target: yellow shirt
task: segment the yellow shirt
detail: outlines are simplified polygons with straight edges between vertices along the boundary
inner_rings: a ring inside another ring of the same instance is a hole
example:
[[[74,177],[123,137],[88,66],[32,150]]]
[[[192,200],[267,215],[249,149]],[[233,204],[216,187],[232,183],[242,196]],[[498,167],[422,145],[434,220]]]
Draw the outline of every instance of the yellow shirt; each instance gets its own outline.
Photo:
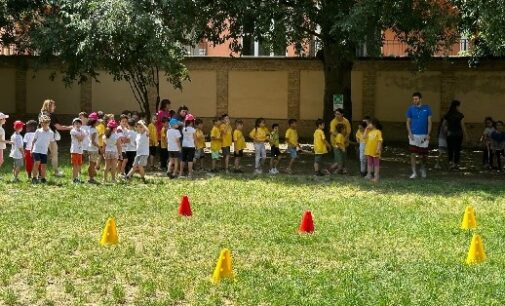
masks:
[[[233,131],[234,148],[235,152],[238,152],[246,148],[246,144],[245,139],[241,130],[237,130],[237,129]]]
[[[346,147],[345,142],[345,138],[342,133],[338,133],[335,138],[334,141],[334,145],[335,147],[340,149],[344,151],[345,151]]]
[[[151,122],[148,126],[149,136],[149,145],[152,146],[157,146],[158,144],[158,138],[156,126],[152,123]]]
[[[167,149],[167,141],[166,132],[166,128],[163,126],[160,132],[161,141],[160,142],[160,147],[163,149]]]
[[[340,121],[338,121],[335,117],[330,123],[330,132],[332,135],[336,133],[336,128],[338,124],[343,124],[345,127],[345,132],[343,133],[346,140],[346,146],[348,146],[348,136],[350,135],[351,131],[351,125],[349,121],[345,118],[344,118]],[[332,144],[334,147],[334,139],[332,136]]]
[[[365,154],[366,156],[379,157],[380,155],[377,151],[379,145],[383,140],[381,131],[377,129],[375,129],[368,132],[365,139],[366,146],[365,147]]]
[[[196,134],[195,132],[196,137],[196,141],[195,144],[197,149],[204,149],[206,146],[205,141],[205,137],[203,131],[200,129],[196,129]]]
[[[221,124],[220,128],[222,135],[222,147],[229,147],[233,143],[232,134],[232,127],[228,124],[222,123],[224,124]]]
[[[298,142],[298,135],[297,130],[296,130],[292,128],[288,128],[286,131],[285,136],[288,146],[293,147],[297,147],[299,143]]]
[[[360,143],[365,143],[364,135],[362,131],[360,130],[358,130],[356,134],[356,140]]]
[[[314,150],[315,154],[323,154],[327,153],[327,149],[325,141],[325,136],[323,130],[319,129],[315,129],[317,130],[314,133]]]
[[[214,126],[213,127],[210,134],[211,138],[211,151],[215,152],[220,150],[222,146],[221,133],[220,129],[218,127]],[[213,138],[217,138],[218,139],[213,139]]]
[[[265,127],[259,127],[251,130],[250,134],[249,132],[249,137],[258,142],[265,142],[269,133],[268,129]]]
[[[105,133],[106,128],[104,123],[103,122],[99,122],[96,127],[98,139],[97,143],[100,147],[104,146],[104,143],[103,136]]]

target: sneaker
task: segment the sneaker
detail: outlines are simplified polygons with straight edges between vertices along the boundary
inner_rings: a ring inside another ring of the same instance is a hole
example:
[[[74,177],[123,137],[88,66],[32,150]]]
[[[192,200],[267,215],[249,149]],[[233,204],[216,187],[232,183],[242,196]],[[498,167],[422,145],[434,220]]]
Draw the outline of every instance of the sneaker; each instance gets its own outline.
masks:
[[[275,170],[273,167],[269,172],[269,174],[274,175],[276,174]]]
[[[32,178],[31,181],[32,184],[37,184],[40,182],[36,179],[38,178]]]
[[[89,179],[88,182],[90,184],[98,185],[100,183],[94,179]]]
[[[42,184],[47,183],[47,180],[45,178],[41,178],[40,181],[40,183],[44,183]]]
[[[78,178],[74,178],[73,181],[74,185],[75,184],[81,183],[80,182]]]
[[[417,177],[417,173],[412,173],[412,175],[408,178],[411,179],[416,179]]]
[[[275,174],[279,174],[279,172],[277,168],[274,168]]]
[[[421,167],[420,172],[421,172],[421,176],[422,178],[426,178],[427,177],[427,173],[425,168],[423,167]]]
[[[372,180],[373,179],[372,175],[365,175],[364,178],[368,180]]]

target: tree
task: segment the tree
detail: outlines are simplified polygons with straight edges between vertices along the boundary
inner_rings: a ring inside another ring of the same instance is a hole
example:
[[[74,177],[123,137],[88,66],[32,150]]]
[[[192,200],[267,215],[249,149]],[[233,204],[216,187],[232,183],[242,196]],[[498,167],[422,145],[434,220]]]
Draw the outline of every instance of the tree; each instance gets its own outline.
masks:
[[[54,0],[45,2],[44,7],[33,21],[33,26],[28,34],[29,49],[39,55],[39,60],[43,63],[51,62],[56,57],[61,65],[60,69],[64,75],[64,81],[67,83],[88,81],[90,78],[99,80],[99,71],[103,70],[112,75],[115,81],[125,80],[129,84],[142,112],[151,113],[152,97],[150,88],[155,88],[157,92],[156,105],[159,101],[160,73],[177,88],[181,88],[184,80],[188,79],[187,69],[182,62],[185,52],[185,45],[194,40],[193,24],[189,22],[191,15],[183,13],[190,11],[194,4],[190,1],[179,0],[165,1],[133,0]]]
[[[19,50],[23,51],[22,47],[24,43],[21,39],[25,37],[22,34],[26,32],[27,29],[30,25],[30,21],[37,12],[43,2],[42,0],[0,0],[0,46],[16,45]]]
[[[243,46],[242,41],[250,35],[264,44],[269,44],[272,49],[283,48],[290,44],[296,45],[299,51],[316,39],[322,44],[319,56],[324,65],[325,83],[324,106],[325,119],[329,120],[332,115],[332,105],[333,95],[344,95],[344,109],[346,116],[352,117],[351,86],[351,71],[356,57],[356,47],[365,45],[370,56],[380,56],[380,51],[384,38],[384,31],[390,30],[397,34],[398,39],[408,45],[407,51],[417,63],[423,63],[435,53],[449,46],[455,40],[456,16],[450,3],[443,0],[412,0],[408,1],[372,0],[257,0],[247,1],[225,0],[215,0],[206,37],[215,42],[220,43],[228,39],[232,40],[231,48],[239,52]]]

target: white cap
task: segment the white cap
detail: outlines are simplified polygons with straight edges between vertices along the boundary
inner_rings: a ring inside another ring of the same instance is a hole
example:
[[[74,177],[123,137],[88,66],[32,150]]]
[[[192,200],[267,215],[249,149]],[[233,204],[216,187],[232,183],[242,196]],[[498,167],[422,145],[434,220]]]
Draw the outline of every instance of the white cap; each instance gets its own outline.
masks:
[[[7,115],[3,113],[0,112],[0,121],[1,119],[5,119],[9,118],[9,115]]]

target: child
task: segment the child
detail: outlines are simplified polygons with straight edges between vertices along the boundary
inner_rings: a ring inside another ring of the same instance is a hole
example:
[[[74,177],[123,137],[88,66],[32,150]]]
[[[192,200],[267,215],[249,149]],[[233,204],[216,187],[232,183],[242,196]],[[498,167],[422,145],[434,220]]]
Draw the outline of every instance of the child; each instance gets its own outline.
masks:
[[[193,163],[196,149],[195,145],[196,139],[196,131],[193,126],[194,124],[194,116],[191,114],[187,114],[185,118],[185,126],[182,131],[183,135],[182,136],[182,160],[180,170],[179,177],[183,177],[184,166],[187,165],[188,169],[188,178],[193,178]]]
[[[81,168],[83,161],[83,143],[86,136],[84,132],[81,127],[82,127],[82,122],[80,118],[75,118],[72,122],[73,127],[70,132],[71,140],[71,144],[70,151],[71,155],[72,173],[73,183],[79,183],[81,182],[79,177]]]
[[[121,144],[121,153],[119,154],[118,167],[120,174],[124,177],[126,177],[127,172],[126,174],[125,170],[128,159],[126,152],[126,147],[129,140],[128,136],[129,136],[128,132],[129,128],[128,122],[129,118],[126,114],[122,114],[121,116],[120,114],[120,119],[119,126],[116,131],[119,140]]]
[[[100,163],[103,158],[104,152],[104,146],[103,137],[105,133],[106,128],[106,124],[104,116],[106,115],[101,111],[99,111],[96,113],[98,117],[98,124],[96,125],[97,137],[98,141],[100,158],[97,162],[96,165],[98,171],[100,167]]]
[[[262,172],[263,164],[266,157],[265,143],[268,139],[269,134],[268,130],[265,126],[265,120],[262,118],[258,118],[255,123],[255,127],[249,134],[250,138],[254,141],[255,155],[255,174],[261,174]]]
[[[104,157],[105,161],[104,174],[103,180],[106,184],[108,176],[109,172],[110,172],[112,180],[111,182],[114,183],[116,182],[116,173],[117,167],[118,155],[121,151],[121,144],[116,133],[117,123],[114,119],[110,119],[107,124],[107,126],[104,136],[103,134],[104,150]]]
[[[23,137],[20,135],[25,125],[22,121],[15,121],[13,126],[15,131],[11,137],[10,141],[12,146],[11,149],[10,157],[13,158],[13,178],[12,183],[20,182],[18,177],[20,170],[23,166],[23,158],[24,150]]]
[[[3,152],[6,148],[6,144],[10,144],[10,141],[5,140],[5,131],[3,128],[3,126],[8,118],[10,116],[0,112],[0,167],[1,167],[4,161],[4,157]]]
[[[43,183],[47,183],[46,177],[46,173],[47,155],[50,143],[54,141],[54,133],[49,127],[51,121],[49,117],[45,115],[41,115],[39,121],[40,126],[41,124],[41,128],[37,129],[34,135],[32,143],[32,155],[34,162],[32,173],[32,184]],[[39,170],[39,165],[40,167],[40,173]],[[40,180],[38,179],[40,175]]]
[[[159,143],[157,131],[156,127],[157,123],[157,117],[155,113],[152,117],[151,122],[148,126],[149,138],[149,167],[151,170],[155,170],[155,160],[158,150]]]
[[[90,127],[87,125],[88,121],[88,114],[85,112],[80,112],[78,116],[82,123],[81,126],[81,130],[84,134],[84,138],[82,143],[83,151],[83,157],[84,159],[87,155],[87,149],[89,146],[89,138],[88,136]]]
[[[230,149],[233,142],[232,135],[232,128],[230,124],[230,119],[228,115],[224,114],[221,118],[222,123],[220,127],[222,138],[222,149],[221,147],[222,154],[224,158],[224,168],[226,173],[229,173],[229,161],[231,152]]]
[[[136,137],[135,141],[136,147],[136,155],[133,162],[133,166],[128,173],[126,178],[130,179],[137,170],[143,182],[146,183],[145,175],[145,171],[144,167],[146,167],[148,163],[149,153],[149,138],[150,132],[144,121],[141,120],[136,123]]]
[[[88,146],[86,149],[88,153],[89,164],[88,171],[88,178],[89,176],[88,183],[91,184],[99,184],[95,179],[97,172],[97,167],[101,157],[100,152],[99,154],[98,133],[96,127],[99,123],[98,122],[98,117],[97,113],[91,113],[88,117],[88,121],[87,125],[89,129],[89,133],[85,136],[88,138],[87,144],[88,142]]]
[[[323,155],[326,154],[331,147],[326,138],[324,132],[325,122],[321,119],[317,119],[316,124],[316,129],[314,133],[314,151],[315,155],[314,166],[315,176],[324,176],[324,174],[321,170],[321,164]]]
[[[26,132],[23,138],[23,141],[25,145],[24,155],[25,163],[25,170],[27,173],[29,181],[30,180],[31,180],[32,175],[31,177],[33,166],[33,160],[31,152],[32,150],[33,139],[35,132],[37,128],[37,122],[33,120],[29,120],[26,124]]]
[[[334,146],[333,148],[334,156],[334,164],[330,168],[330,172],[335,172],[339,174],[345,174],[346,172],[345,166],[346,156],[346,142],[344,134],[346,130],[346,126],[342,124],[338,124],[335,128],[335,138],[333,142]]]
[[[204,168],[204,158],[205,154],[204,150],[206,146],[205,141],[205,136],[203,130],[203,121],[200,119],[196,119],[195,122],[196,129],[195,136],[195,142],[196,148],[195,157],[195,161],[200,161],[200,165],[199,169],[203,170]]]
[[[288,174],[292,174],[292,167],[295,160],[297,159],[298,151],[300,148],[298,140],[297,125],[297,120],[295,119],[289,119],[288,123],[290,127],[286,130],[285,137],[288,148],[287,147],[287,152],[290,156],[290,160],[287,169],[286,167],[286,171]]]
[[[167,175],[171,178],[175,178],[177,176],[178,172],[179,163],[181,155],[181,143],[180,138],[182,137],[181,133],[178,129],[181,123],[176,119],[174,118],[169,121],[170,128],[167,132],[167,140],[169,160]],[[172,173],[169,172],[173,169]]]
[[[271,149],[270,152],[271,156],[270,163],[270,174],[275,175],[279,173],[277,169],[278,164],[280,160],[280,150],[279,145],[280,147],[279,132],[279,125],[276,123],[272,125],[272,131],[270,132],[269,141]]]
[[[221,122],[219,118],[217,118],[213,120],[213,127],[210,134],[211,142],[212,167],[211,172],[217,172],[216,165],[217,161],[220,160],[220,150],[222,146],[222,135],[220,130]]]
[[[380,123],[377,119],[372,119],[368,125],[364,135],[365,141],[366,141],[365,154],[367,157],[368,167],[367,165],[368,171],[366,179],[372,179],[376,184],[379,180],[380,160],[382,149],[382,145],[383,141]]]
[[[166,133],[169,127],[169,119],[167,118],[163,118],[161,119],[162,123],[162,127],[160,131],[160,169],[163,171],[168,171],[167,166],[168,156],[168,152],[167,137]]]
[[[135,141],[136,141],[137,134],[135,130],[136,125],[136,121],[134,119],[130,119],[126,122],[128,122],[128,127],[124,134],[125,151],[126,155],[126,161],[124,171],[125,175],[129,173],[133,166],[134,160],[137,154],[136,149],[136,145]]]
[[[365,155],[365,148],[366,148],[364,135],[366,129],[368,125],[367,121],[363,120],[359,125],[358,130],[356,134],[356,139],[359,145],[358,151],[359,153],[360,169],[360,173],[363,178],[367,175],[367,159]]]
[[[479,142],[483,143],[483,166],[488,169],[492,169],[493,165],[493,156],[492,143],[491,134],[496,131],[495,130],[495,125],[494,120],[490,117],[486,117],[485,120],[485,128]]]
[[[504,123],[501,121],[497,121],[496,124],[496,131],[492,132],[491,134],[492,146],[496,160],[497,166],[497,172],[501,172],[502,168],[501,158],[504,154],[505,146],[505,138]]]
[[[234,158],[235,156],[234,165],[234,172],[237,173],[242,173],[242,171],[240,165],[240,161],[243,156],[243,151],[246,147],[246,144],[244,136],[242,131],[243,129],[243,121],[238,119],[235,123],[235,129],[233,133],[234,147]]]

